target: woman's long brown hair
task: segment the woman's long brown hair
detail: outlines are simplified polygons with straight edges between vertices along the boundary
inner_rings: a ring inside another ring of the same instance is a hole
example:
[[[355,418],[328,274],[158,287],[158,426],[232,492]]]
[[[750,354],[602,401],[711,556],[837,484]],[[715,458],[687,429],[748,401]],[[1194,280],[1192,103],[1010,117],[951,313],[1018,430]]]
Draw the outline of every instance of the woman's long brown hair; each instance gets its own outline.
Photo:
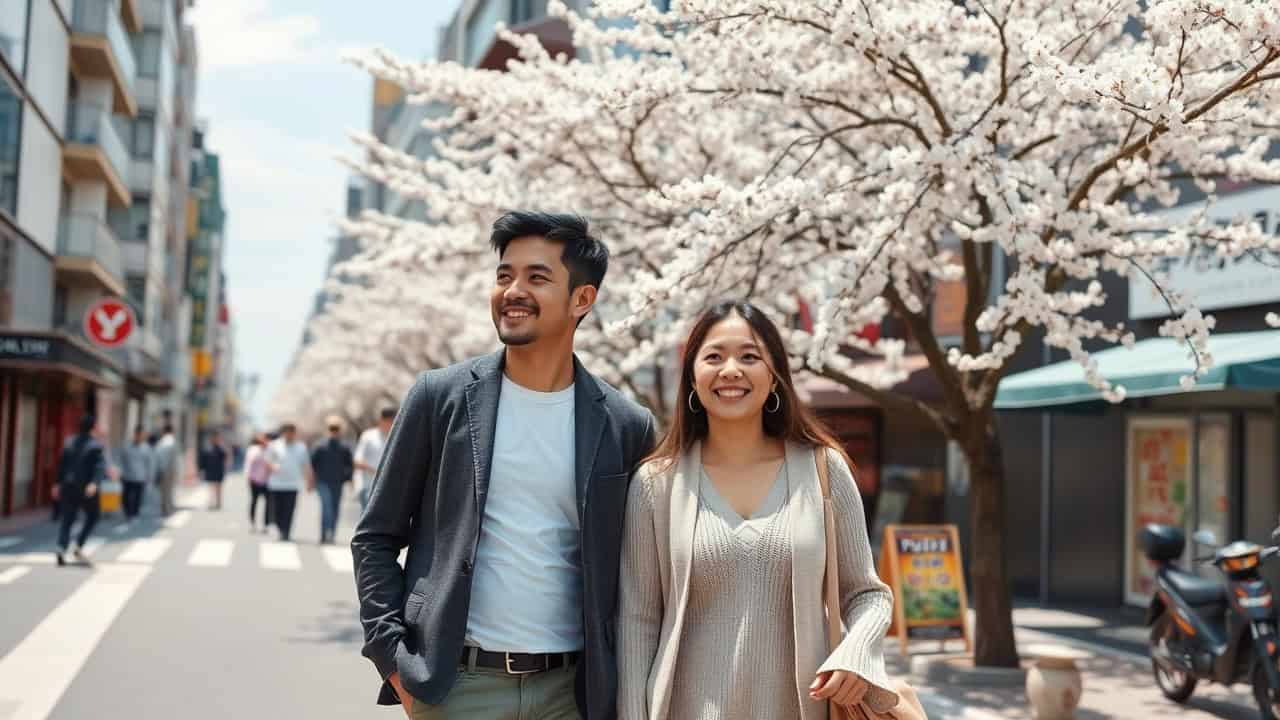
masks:
[[[678,394],[673,417],[665,435],[647,460],[656,460],[661,468],[668,469],[697,441],[707,437],[709,427],[705,411],[694,413],[689,410],[688,399],[694,389],[693,368],[697,355],[710,331],[716,324],[732,315],[740,316],[745,320],[769,356],[769,366],[776,381],[780,404],[778,411],[763,413],[763,425],[767,435],[810,447],[827,446],[838,451],[852,470],[853,465],[840,443],[796,394],[787,355],[781,335],[776,326],[763,312],[749,302],[737,300],[720,302],[703,312],[691,330],[683,350]]]

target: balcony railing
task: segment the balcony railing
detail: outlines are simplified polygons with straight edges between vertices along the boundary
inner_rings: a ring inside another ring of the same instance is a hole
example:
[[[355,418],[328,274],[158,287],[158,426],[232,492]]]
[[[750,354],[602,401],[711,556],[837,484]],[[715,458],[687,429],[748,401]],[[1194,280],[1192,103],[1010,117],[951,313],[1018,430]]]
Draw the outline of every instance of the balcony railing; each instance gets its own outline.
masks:
[[[137,72],[137,64],[133,49],[121,18],[119,0],[75,0],[73,9],[72,28],[75,33],[105,36],[123,74],[126,87],[132,92]]]
[[[101,107],[85,103],[71,103],[68,112],[68,135],[67,139],[69,143],[95,146],[101,148],[121,182],[128,186],[130,156],[109,111]]]
[[[60,219],[58,238],[58,255],[92,259],[118,283],[123,280],[123,265],[120,244],[108,225],[103,219],[91,215],[77,214],[68,214]]]

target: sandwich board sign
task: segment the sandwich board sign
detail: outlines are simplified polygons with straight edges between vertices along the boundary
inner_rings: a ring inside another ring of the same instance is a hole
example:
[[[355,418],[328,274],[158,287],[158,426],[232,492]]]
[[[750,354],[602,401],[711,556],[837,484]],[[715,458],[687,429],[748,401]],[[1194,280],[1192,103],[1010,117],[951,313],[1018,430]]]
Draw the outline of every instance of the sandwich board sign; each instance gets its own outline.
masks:
[[[880,556],[880,577],[891,586],[894,596],[894,617],[888,635],[898,635],[903,655],[907,654],[909,640],[931,639],[940,641],[944,647],[948,640],[963,639],[967,650],[971,650],[967,619],[967,598],[957,528],[953,525],[887,525],[884,530]]]

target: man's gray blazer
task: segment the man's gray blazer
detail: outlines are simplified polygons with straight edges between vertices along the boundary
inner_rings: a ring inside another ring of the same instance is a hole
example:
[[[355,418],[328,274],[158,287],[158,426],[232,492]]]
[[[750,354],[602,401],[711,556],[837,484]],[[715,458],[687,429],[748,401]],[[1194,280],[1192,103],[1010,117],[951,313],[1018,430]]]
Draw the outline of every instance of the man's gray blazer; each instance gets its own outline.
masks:
[[[487,493],[505,353],[501,352],[421,374],[406,398],[392,429],[373,484],[369,503],[351,542],[365,641],[363,654],[374,662],[384,681],[378,703],[397,704],[398,699],[386,678],[398,670],[402,685],[415,699],[430,704],[443,703],[456,680],[468,617],[473,568]],[[575,474],[581,531],[585,649],[577,670],[576,693],[579,710],[589,720],[611,720],[616,714],[615,611],[624,511],[630,474],[654,445],[653,415],[584,370],[575,357]],[[397,564],[398,553],[409,546],[405,570]],[[513,613],[519,610],[520,598],[510,598]]]

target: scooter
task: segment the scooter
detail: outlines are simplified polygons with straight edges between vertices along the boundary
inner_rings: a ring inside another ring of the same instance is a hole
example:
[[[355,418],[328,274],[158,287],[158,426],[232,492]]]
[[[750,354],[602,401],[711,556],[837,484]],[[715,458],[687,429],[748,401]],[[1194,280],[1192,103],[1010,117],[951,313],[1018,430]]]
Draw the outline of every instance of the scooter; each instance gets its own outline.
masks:
[[[1217,549],[1210,557],[1196,557],[1195,562],[1209,562],[1223,572],[1224,580],[1209,580],[1179,569],[1172,564],[1182,556],[1186,541],[1182,530],[1165,525],[1147,525],[1139,535],[1145,555],[1157,564],[1156,589],[1145,620],[1150,629],[1150,650],[1154,679],[1165,697],[1182,704],[1191,696],[1200,679],[1225,685],[1246,681],[1250,683],[1263,720],[1280,719],[1280,677],[1276,611],[1269,583],[1259,574],[1262,563],[1280,554],[1280,547],[1267,547],[1241,540]],[[1217,546],[1213,532],[1203,530],[1192,535],[1197,545]],[[1272,533],[1273,542],[1280,538],[1280,527]]]

